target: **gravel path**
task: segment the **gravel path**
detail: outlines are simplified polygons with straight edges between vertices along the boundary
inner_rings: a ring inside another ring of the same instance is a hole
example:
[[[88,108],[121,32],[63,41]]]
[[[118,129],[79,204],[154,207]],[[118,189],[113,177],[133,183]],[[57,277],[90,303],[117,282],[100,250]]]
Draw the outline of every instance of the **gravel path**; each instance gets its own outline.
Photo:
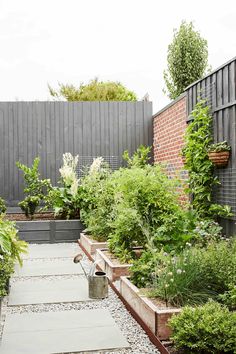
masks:
[[[1,334],[4,325],[4,321],[6,313],[35,313],[52,311],[75,310],[102,309],[108,309],[117,324],[130,345],[131,349],[112,351],[89,352],[89,354],[107,353],[108,354],[132,354],[130,353],[139,354],[150,354],[159,353],[156,347],[152,344],[144,331],[128,312],[123,304],[111,288],[109,291],[109,297],[103,300],[95,301],[72,303],[46,304],[29,305],[8,307],[7,304],[7,298],[5,298],[2,308],[2,313]],[[11,282],[16,282],[23,279],[25,282],[36,281],[45,277],[26,277],[12,278]],[[52,281],[57,278],[66,279],[77,278],[77,275],[67,275],[63,276],[46,276],[46,278]],[[88,269],[91,264],[85,256],[84,263],[85,267]],[[79,252],[78,245],[75,244],[74,248],[75,250],[75,254]],[[39,245],[33,245],[34,251],[41,247]],[[56,261],[56,258],[49,258],[52,262]],[[57,245],[54,246],[63,248],[63,244]],[[32,258],[30,261],[34,261]]]

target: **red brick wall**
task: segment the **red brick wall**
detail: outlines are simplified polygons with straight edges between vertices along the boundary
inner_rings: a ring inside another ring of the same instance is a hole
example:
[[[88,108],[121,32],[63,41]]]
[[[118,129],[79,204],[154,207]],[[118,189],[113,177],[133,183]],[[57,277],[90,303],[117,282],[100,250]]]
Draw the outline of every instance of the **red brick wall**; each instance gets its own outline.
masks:
[[[154,142],[154,162],[159,162],[166,163],[166,167],[168,175],[172,177],[177,176],[182,180],[186,180],[187,174],[183,169],[183,164],[182,159],[180,155],[181,149],[184,143],[183,137],[186,127],[186,119],[187,115],[186,106],[186,96],[184,95],[178,99],[155,115],[154,114],[153,120]]]

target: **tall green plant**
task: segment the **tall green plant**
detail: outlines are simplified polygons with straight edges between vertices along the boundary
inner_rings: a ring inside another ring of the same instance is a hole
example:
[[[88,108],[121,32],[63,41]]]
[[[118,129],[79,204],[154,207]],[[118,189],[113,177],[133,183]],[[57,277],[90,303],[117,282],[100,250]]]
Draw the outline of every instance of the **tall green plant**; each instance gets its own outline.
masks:
[[[79,155],[73,157],[71,153],[64,153],[63,156],[63,166],[59,169],[60,175],[60,187],[51,187],[48,194],[45,199],[46,203],[46,207],[43,209],[53,208],[55,216],[59,216],[67,219],[79,217],[79,196],[78,192],[79,180],[76,171]]]
[[[23,241],[18,238],[18,232],[13,221],[4,220],[1,216],[0,218],[0,255],[6,255],[12,258],[14,262],[16,260],[21,264],[22,264],[21,253],[26,253],[27,249],[27,242]]]
[[[193,22],[187,23],[183,21],[180,26],[179,30],[174,30],[174,37],[172,43],[168,46],[167,65],[167,71],[164,71],[164,78],[170,99],[176,99],[185,89],[189,85],[203,76],[207,68],[208,56],[208,50],[207,41],[201,37],[200,33],[194,29]]]
[[[0,197],[0,215],[5,213],[7,209],[6,206],[4,199]]]
[[[142,145],[138,147],[138,148],[130,158],[130,156],[128,150],[124,151],[122,158],[127,162],[127,165],[129,168],[134,167],[145,167],[148,163],[150,159],[150,157],[151,147],[150,147]]]
[[[191,114],[193,121],[188,125],[185,136],[185,145],[183,151],[183,153],[186,158],[185,166],[189,173],[188,186],[189,186],[188,190],[192,195],[192,207],[196,210],[200,217],[204,217],[230,216],[230,208],[226,206],[222,206],[213,202],[213,188],[217,185],[219,185],[219,180],[214,174],[214,167],[211,161],[209,160],[207,151],[212,141],[212,117],[210,114],[209,108],[204,101],[201,101],[196,104],[194,109]]]
[[[145,167],[133,167],[129,169],[122,169],[114,173],[113,178],[115,182],[114,202],[110,224],[112,232],[109,236],[109,247],[119,258],[127,250],[132,256],[132,248],[135,246],[146,246],[149,237],[154,237],[157,244],[162,245],[166,243],[172,244],[177,242],[181,238],[181,234],[173,234],[173,228],[169,227],[167,232],[163,230],[160,236],[157,232],[162,226],[171,220],[173,226],[176,212],[179,215],[180,208],[175,190],[175,184],[164,173],[159,165],[152,166],[147,164]]]
[[[36,157],[33,162],[32,167],[29,167],[19,162],[16,162],[16,166],[23,171],[24,177],[24,181],[25,185],[24,192],[26,195],[25,199],[19,203],[19,205],[27,217],[33,218],[37,208],[44,199],[45,197],[45,193],[49,187],[50,188],[51,184],[49,179],[41,179],[40,177],[39,168],[40,158]]]

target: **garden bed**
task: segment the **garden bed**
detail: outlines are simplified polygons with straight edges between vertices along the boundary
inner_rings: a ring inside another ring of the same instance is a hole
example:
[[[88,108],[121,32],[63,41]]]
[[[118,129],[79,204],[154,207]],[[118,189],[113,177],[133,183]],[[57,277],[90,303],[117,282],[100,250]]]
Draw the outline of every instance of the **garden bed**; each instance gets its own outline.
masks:
[[[26,217],[24,213],[7,213],[6,215],[6,219],[13,221],[24,221],[47,220],[55,220],[54,213],[50,212],[46,212],[42,213],[38,213],[34,214],[34,216],[33,220],[29,219],[31,218]]]
[[[83,226],[79,219],[75,220],[43,220],[21,221],[16,221],[16,226],[19,231],[19,238],[29,242],[36,243],[45,243],[68,242],[75,241],[79,238],[80,234],[84,227]]]
[[[170,336],[171,331],[168,325],[168,321],[174,314],[178,314],[181,310],[177,308],[166,307],[164,303],[158,303],[156,299],[151,299],[141,294],[139,289],[125,276],[121,276],[120,281],[120,293],[124,299],[137,314],[148,327],[159,339],[164,340],[168,340]]]
[[[83,232],[81,232],[80,235],[79,244],[81,247],[83,249],[89,254],[92,259],[95,259],[96,250],[98,249],[102,249],[107,248],[107,242],[99,242],[95,240],[89,235],[88,235]]]
[[[132,264],[125,263],[127,264],[121,264],[121,262],[111,253],[110,253],[108,249],[97,249],[96,252],[96,261],[98,262],[98,266],[106,273],[110,281],[113,282],[119,280],[121,276],[128,276],[129,274],[129,270],[132,265]]]

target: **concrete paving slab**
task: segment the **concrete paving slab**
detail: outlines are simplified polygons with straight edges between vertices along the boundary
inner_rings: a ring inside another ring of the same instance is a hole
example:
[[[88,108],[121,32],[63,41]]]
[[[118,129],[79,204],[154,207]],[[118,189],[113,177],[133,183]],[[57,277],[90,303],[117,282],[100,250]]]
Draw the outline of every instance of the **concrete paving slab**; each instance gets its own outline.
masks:
[[[74,258],[74,256],[80,252],[80,248],[76,242],[71,242],[73,243],[43,244],[29,244],[28,251],[28,253],[23,255],[23,259],[27,259],[29,258],[33,259],[42,258],[44,259],[49,258]]]
[[[128,343],[121,333],[114,320],[111,316],[108,310],[82,310],[78,311],[70,311],[21,314],[7,314],[0,351],[1,354],[45,354],[79,352],[120,349],[129,347]]]
[[[18,265],[15,266],[15,272],[13,277],[25,277],[44,276],[63,275],[84,274],[82,268],[80,264],[74,264],[73,259],[69,259],[63,260],[61,259],[51,260],[36,259],[32,261],[28,260],[25,260],[22,267]]]
[[[88,283],[85,277],[81,276],[81,277],[74,279],[59,279],[55,280],[41,279],[37,281],[18,281],[12,283],[9,298],[8,305],[13,306],[33,304],[50,303],[59,303],[74,302],[87,301],[91,300],[88,296]]]

